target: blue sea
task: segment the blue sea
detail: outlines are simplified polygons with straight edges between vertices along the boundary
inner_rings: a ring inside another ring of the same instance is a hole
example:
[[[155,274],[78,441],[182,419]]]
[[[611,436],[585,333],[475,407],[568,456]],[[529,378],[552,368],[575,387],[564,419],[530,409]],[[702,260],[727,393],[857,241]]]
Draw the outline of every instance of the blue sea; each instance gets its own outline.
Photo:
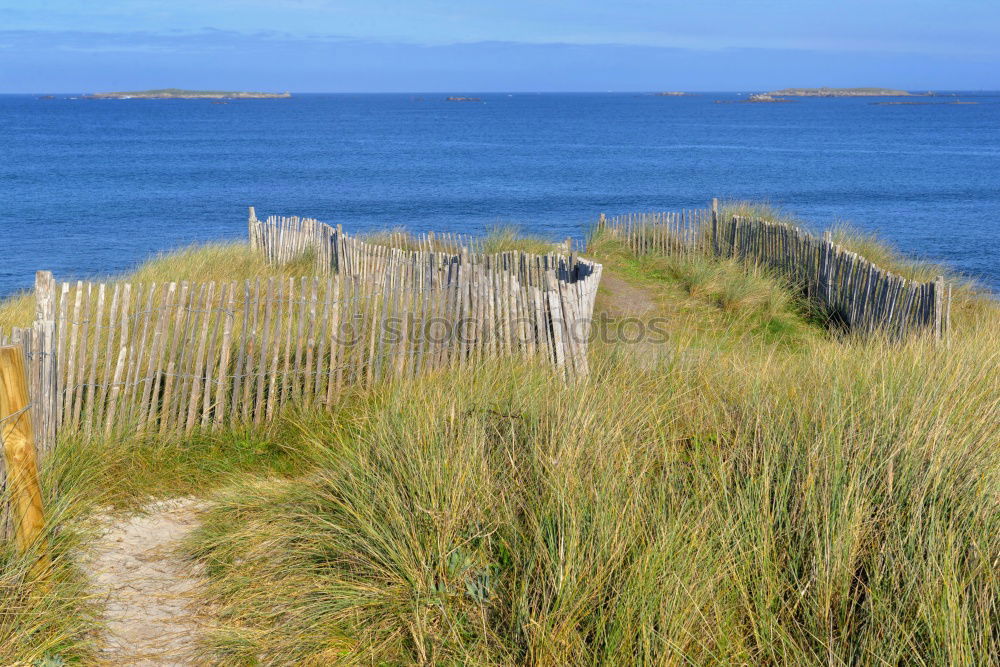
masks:
[[[49,269],[66,279],[119,272],[158,252],[201,241],[244,238],[247,205],[255,205],[257,213],[312,216],[355,232],[402,225],[412,230],[482,232],[499,222],[518,224],[527,232],[552,238],[580,237],[597,215],[706,206],[711,197],[763,200],[796,215],[817,229],[842,221],[879,235],[906,253],[944,263],[1000,291],[1000,93],[960,93],[955,97],[913,98],[919,105],[884,105],[885,98],[802,99],[783,104],[745,104],[736,93],[707,93],[682,98],[641,94],[479,94],[480,102],[448,102],[441,94],[299,94],[290,99],[232,101],[223,105],[201,100],[87,100],[72,95],[0,97],[0,296],[31,285],[36,269]]]

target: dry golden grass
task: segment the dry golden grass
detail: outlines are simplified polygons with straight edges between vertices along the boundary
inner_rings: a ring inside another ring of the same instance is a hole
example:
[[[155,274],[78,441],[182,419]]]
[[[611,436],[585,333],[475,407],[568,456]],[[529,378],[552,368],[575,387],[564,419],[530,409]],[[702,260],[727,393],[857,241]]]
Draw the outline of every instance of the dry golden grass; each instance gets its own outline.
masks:
[[[765,341],[706,350],[675,343],[654,367],[625,355],[597,365],[588,384],[554,391],[555,378],[539,369],[495,367],[434,376],[384,389],[326,415],[299,416],[297,446],[316,452],[317,471],[295,480],[247,477],[223,491],[191,549],[209,565],[222,625],[209,635],[206,653],[218,664],[272,663],[479,664],[984,664],[998,651],[996,556],[1000,547],[1000,517],[995,510],[1000,481],[996,429],[1000,421],[1000,358],[983,358],[981,345],[1000,346],[996,332],[958,339],[948,351],[917,340],[901,346],[877,340],[813,341],[807,348],[784,352]]]
[[[985,664],[999,651],[997,556],[1000,551],[1000,442],[1000,308],[964,291],[956,304],[950,348],[919,337],[901,343],[834,334],[777,278],[727,262],[632,256],[619,244],[604,241],[594,248],[606,269],[647,294],[670,331],[665,343],[594,344],[591,379],[566,389],[545,369],[500,365],[431,376],[358,395],[327,413],[293,416],[293,446],[315,457],[315,471],[295,479],[248,476],[224,488],[190,550],[208,564],[222,621],[205,642],[206,658],[221,664],[269,663],[386,664]]]
[[[132,270],[118,275],[96,276],[87,279],[97,282],[127,281],[132,283],[201,282],[214,281],[218,282],[237,281],[275,276],[294,276],[311,275],[315,273],[311,257],[307,255],[295,262],[280,266],[268,265],[244,243],[217,243],[192,246],[169,252],[160,253],[140,264]],[[0,330],[30,325],[34,315],[34,298],[31,290],[0,301]]]
[[[919,337],[900,343],[828,333],[822,319],[777,277],[726,261],[631,256],[619,243],[598,242],[595,258],[654,305],[642,318],[664,317],[668,338],[657,343],[594,343],[590,379],[567,388],[546,368],[499,362],[343,394],[328,412],[287,414],[273,427],[240,429],[188,439],[66,443],[52,466],[66,506],[83,507],[82,497],[125,506],[156,495],[215,489],[215,506],[188,549],[207,564],[218,624],[204,639],[205,660],[212,664],[989,664],[1000,651],[1000,512],[1000,306],[965,286],[957,292],[950,347]],[[0,563],[0,637],[32,655],[86,656],[87,611],[70,571],[62,601],[16,605],[3,600],[28,599],[11,557]],[[238,279],[271,269],[240,257],[241,249],[221,246],[180,258],[164,257],[138,270],[143,279]]]

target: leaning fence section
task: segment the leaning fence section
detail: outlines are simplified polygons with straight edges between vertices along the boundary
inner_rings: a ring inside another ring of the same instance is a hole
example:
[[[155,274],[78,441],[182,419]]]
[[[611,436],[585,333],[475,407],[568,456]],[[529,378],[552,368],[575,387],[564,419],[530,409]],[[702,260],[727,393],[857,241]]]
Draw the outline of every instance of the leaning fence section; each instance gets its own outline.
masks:
[[[262,254],[268,262],[283,264],[308,258],[322,272],[350,273],[356,276],[370,270],[372,262],[382,252],[393,250],[458,255],[464,251],[472,255],[484,254],[484,240],[468,235],[430,232],[414,235],[400,231],[385,231],[363,240],[352,237],[344,231],[341,225],[332,226],[314,219],[295,216],[270,216],[264,220],[257,219],[254,207],[250,207],[248,235],[251,248]]]
[[[544,354],[553,364],[565,370],[568,379],[587,375],[587,349],[591,319],[602,267],[573,253],[536,255],[520,252],[482,253],[483,242],[468,237],[424,235],[413,240],[393,232],[375,236],[375,242],[349,236],[339,224],[335,227],[312,219],[272,216],[261,222],[251,207],[248,223],[250,246],[272,263],[311,262],[320,274],[334,274],[381,288],[396,273],[411,274],[416,266],[426,273],[425,283],[447,287],[476,275],[478,299],[491,304],[489,317],[522,319],[526,317],[537,318],[534,329],[548,332],[549,341]],[[534,315],[525,308],[537,299],[545,306]],[[473,350],[488,344],[472,338],[467,344]],[[464,294],[470,290],[459,285],[453,288]]]
[[[950,324],[951,287],[940,277],[928,282],[913,281],[892,273],[832,241],[829,232],[820,237],[790,224],[736,216],[725,218],[719,215],[717,202],[713,202],[713,208],[675,213],[642,213],[606,218],[602,213],[596,231],[622,241],[636,254],[656,254],[676,256],[706,255],[732,258],[770,268],[801,287],[809,299],[820,306],[833,320],[850,330],[868,334],[877,332],[897,339],[916,333],[931,333],[938,341],[946,337]]]
[[[771,267],[802,287],[809,298],[822,306],[831,317],[850,330],[866,333],[880,333],[898,339],[917,332],[930,332],[939,340],[947,336],[950,323],[951,289],[942,276],[927,282],[913,281],[892,273],[833,242],[828,232],[821,238],[792,225],[737,217],[718,222],[715,240],[716,253]]]

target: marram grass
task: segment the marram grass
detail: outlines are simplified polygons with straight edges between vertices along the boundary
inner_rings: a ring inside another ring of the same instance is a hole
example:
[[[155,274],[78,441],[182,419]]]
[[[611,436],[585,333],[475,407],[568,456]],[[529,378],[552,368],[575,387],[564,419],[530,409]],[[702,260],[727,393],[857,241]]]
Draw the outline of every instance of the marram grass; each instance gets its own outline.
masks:
[[[186,548],[208,565],[210,585],[204,594],[218,621],[204,636],[202,651],[208,664],[988,664],[1000,653],[1000,455],[1000,308],[965,285],[956,291],[950,346],[917,337],[902,344],[829,332],[823,320],[779,276],[726,261],[632,256],[621,244],[598,240],[596,260],[649,301],[639,320],[663,317],[667,338],[653,343],[594,342],[590,380],[567,388],[546,368],[507,363],[443,373],[373,389],[351,389],[327,413],[289,412],[275,425],[162,441],[65,442],[45,470],[59,570],[49,596],[24,576],[26,561],[0,550],[0,663],[51,658],[91,660],[98,624],[75,563],[87,536],[80,518],[96,506],[136,506],[150,497],[213,491],[214,506]],[[156,258],[128,277],[131,281],[228,280],[308,273],[308,261],[279,270],[259,262],[243,246],[223,244]],[[0,303],[0,327],[31,321],[30,299]],[[600,311],[623,300],[607,283],[597,303]],[[497,235],[497,248],[519,247]]]
[[[198,282],[214,281],[218,283],[268,278],[275,276],[298,277],[315,273],[309,257],[278,267],[266,263],[244,243],[216,243],[192,246],[158,254],[141,263],[131,271],[118,275],[90,277],[86,279],[96,281],[141,283]],[[0,330],[29,326],[34,318],[34,295],[32,289],[0,301]],[[55,275],[57,281],[70,279],[66,276]]]
[[[588,383],[557,392],[545,370],[500,367],[450,374],[385,389],[334,414],[299,418],[300,436],[319,457],[317,471],[298,480],[249,478],[223,491],[190,549],[209,564],[221,625],[209,636],[206,655],[223,664],[267,663],[421,664],[984,664],[999,652],[997,561],[1000,538],[997,426],[1000,422],[1000,362],[996,335],[944,351],[919,341],[902,346],[876,341],[818,345],[810,354],[768,355],[765,347],[734,348],[711,357],[683,354],[652,369],[624,360],[598,365]]]

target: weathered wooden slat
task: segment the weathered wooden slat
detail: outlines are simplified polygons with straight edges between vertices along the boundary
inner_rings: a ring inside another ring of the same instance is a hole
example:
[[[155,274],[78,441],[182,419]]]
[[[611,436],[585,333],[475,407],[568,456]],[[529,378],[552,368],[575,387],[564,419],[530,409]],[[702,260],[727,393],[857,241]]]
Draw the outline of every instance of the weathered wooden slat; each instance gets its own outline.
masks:
[[[270,341],[272,322],[274,315],[274,303],[276,299],[274,277],[267,279],[265,288],[262,295],[260,309],[263,313],[256,358],[256,365],[254,369],[254,388],[250,393],[250,400],[253,404],[247,409],[254,423],[258,424],[262,423],[266,409],[265,396],[265,388],[267,384],[267,375],[270,364]]]
[[[259,344],[259,318],[261,307],[261,299],[260,278],[253,280],[253,289],[250,296],[249,317],[243,324],[246,335],[245,341],[246,345],[245,359],[243,373],[242,394],[238,397],[239,405],[239,414],[244,422],[249,422],[252,418],[252,392],[256,382],[257,359],[260,353]]]
[[[61,285],[58,308],[57,333],[57,346],[56,350],[57,360],[57,384],[56,388],[57,396],[56,402],[57,420],[56,428],[63,422],[63,408],[68,380],[67,376],[68,368],[65,362],[69,327],[68,305],[70,285],[64,281]],[[114,322],[115,315],[113,311],[109,318]],[[117,298],[117,289],[115,294]]]
[[[61,421],[68,424],[72,428],[71,418],[72,420],[74,398],[76,390],[77,376],[77,368],[76,364],[83,293],[83,282],[78,280],[74,297],[74,304],[69,337],[68,353],[66,359],[67,373],[63,397],[63,412]]]
[[[234,326],[236,317],[235,306],[235,297],[238,285],[234,282],[228,285],[228,296],[225,306],[222,343],[216,375],[217,379],[217,384],[215,392],[215,405],[214,422],[216,426],[220,426],[224,423],[228,401],[226,395],[230,385],[230,360]]]
[[[144,377],[142,373],[144,360],[149,353],[150,322],[155,319],[153,310],[156,284],[152,283],[148,287],[146,299],[138,316],[135,331],[137,337],[133,345],[133,351],[129,356],[129,367],[126,377],[126,390],[123,394],[126,408],[119,413],[119,420],[126,420],[131,426],[137,419],[137,405],[141,385],[148,383],[149,378]],[[138,290],[137,295],[137,307],[142,294]]]
[[[216,348],[219,343],[219,333],[226,314],[224,310],[229,284],[223,282],[221,286],[218,307],[214,306],[214,302],[210,302],[210,309],[212,313],[212,329],[209,335],[209,347],[206,355],[204,375],[203,396],[201,410],[200,425],[203,429],[211,423],[211,412],[213,404],[213,396],[215,388],[214,377],[218,357]]]
[[[173,328],[165,358],[166,367],[164,371],[163,394],[159,409],[159,432],[164,435],[171,427],[171,410],[174,388],[176,381],[177,358],[181,349],[185,346],[184,331],[189,312],[189,303],[193,302],[195,292],[185,280],[181,285],[180,295],[172,312],[168,311],[168,321],[171,316],[173,320]]]
[[[297,320],[295,330],[295,350],[294,365],[292,371],[292,398],[296,401],[301,400],[303,395],[303,379],[302,375],[304,344],[304,333],[307,314],[307,279],[303,276],[300,280],[300,286],[297,307]]]
[[[173,312],[177,284],[172,282],[164,286],[164,295],[160,306],[156,324],[154,328],[152,347],[146,372],[149,380],[144,387],[140,403],[140,418],[139,429],[145,429],[158,411],[154,404],[158,401],[158,393],[164,370],[163,365],[170,317]]]
[[[201,407],[202,389],[204,382],[204,373],[208,340],[209,334],[213,320],[214,311],[215,281],[208,283],[202,303],[202,311],[197,346],[197,351],[193,359],[192,368],[191,388],[187,401],[186,419],[184,429],[187,434],[191,433],[199,419],[199,411]]]
[[[208,285],[201,283],[192,292],[192,299],[184,330],[182,347],[176,367],[176,376],[175,395],[169,414],[172,430],[176,432],[185,432],[191,392],[194,384],[194,371],[197,360],[197,338],[206,314],[206,300]]]
[[[119,398],[122,392],[123,374],[125,370],[125,362],[129,347],[130,320],[129,315],[131,304],[131,285],[127,283],[122,287],[121,297],[122,301],[120,312],[120,320],[117,350],[118,354],[109,394],[108,403],[105,415],[105,435],[110,435],[116,425],[115,419],[118,409]]]
[[[117,349],[115,345],[115,335],[118,324],[117,315],[118,313],[121,285],[115,284],[112,294],[111,304],[108,316],[107,332],[104,349],[104,366],[102,374],[102,381],[99,387],[95,401],[95,408],[92,420],[91,432],[96,432],[104,422],[103,420],[107,408],[106,404],[111,382],[114,361],[117,357]],[[61,322],[65,323],[65,318],[61,318]],[[66,290],[62,294],[66,296]],[[64,288],[68,286],[64,283]]]
[[[317,342],[317,320],[319,292],[318,278],[314,276],[310,282],[309,300],[307,309],[308,319],[306,327],[305,352],[303,375],[303,394],[307,402],[312,402],[314,395],[314,385],[316,377],[315,372],[315,361]]]

